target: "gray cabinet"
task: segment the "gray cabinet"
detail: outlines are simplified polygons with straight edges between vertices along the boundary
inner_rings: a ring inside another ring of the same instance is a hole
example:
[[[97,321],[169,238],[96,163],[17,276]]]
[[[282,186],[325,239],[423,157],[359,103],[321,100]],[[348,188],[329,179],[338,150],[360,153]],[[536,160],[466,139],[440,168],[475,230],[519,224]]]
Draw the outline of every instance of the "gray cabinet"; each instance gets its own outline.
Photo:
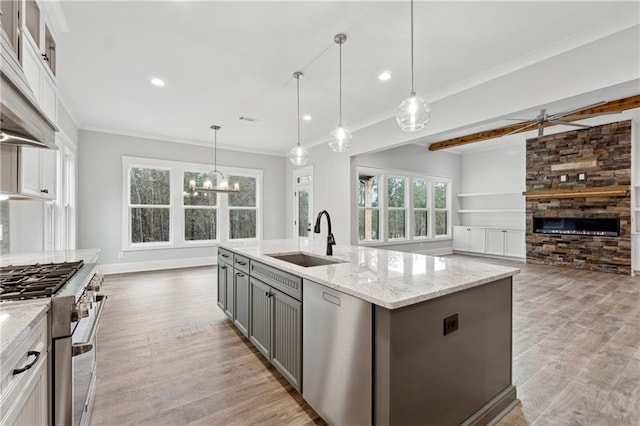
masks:
[[[251,301],[250,328],[250,340],[273,364],[297,390],[301,391],[302,363],[302,303],[278,290],[250,276]]]
[[[250,300],[251,306],[250,325],[250,340],[256,347],[264,355],[270,359],[272,334],[271,333],[272,327],[271,322],[272,316],[271,295],[271,287],[250,276]]]
[[[231,269],[228,265],[219,263],[217,267],[218,276],[217,289],[217,303],[220,308],[224,311],[226,310],[226,286],[227,276],[230,272]]]
[[[277,290],[273,290],[272,300],[273,308],[272,328],[273,342],[271,360],[274,365],[287,379],[297,390],[301,391],[301,381],[302,373],[301,369],[302,359],[301,353],[302,349],[302,303],[299,301]]]
[[[243,334],[248,338],[250,312],[249,301],[249,276],[244,272],[236,270],[234,271],[235,307],[234,313],[235,313],[234,323]]]

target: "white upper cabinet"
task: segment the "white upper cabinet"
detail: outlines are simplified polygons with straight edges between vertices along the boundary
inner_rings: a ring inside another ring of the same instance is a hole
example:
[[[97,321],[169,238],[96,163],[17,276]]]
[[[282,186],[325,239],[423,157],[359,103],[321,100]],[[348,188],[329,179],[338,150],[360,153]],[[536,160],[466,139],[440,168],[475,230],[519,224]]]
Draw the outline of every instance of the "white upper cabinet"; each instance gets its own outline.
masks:
[[[22,195],[49,200],[56,199],[56,151],[47,149],[22,147],[20,153],[20,158],[19,191]]]
[[[28,0],[23,3],[24,11],[24,22],[22,58],[22,67],[31,89],[39,106],[48,117],[55,123],[57,119],[57,90],[55,77],[56,45],[54,36],[47,21],[47,15],[35,0]]]

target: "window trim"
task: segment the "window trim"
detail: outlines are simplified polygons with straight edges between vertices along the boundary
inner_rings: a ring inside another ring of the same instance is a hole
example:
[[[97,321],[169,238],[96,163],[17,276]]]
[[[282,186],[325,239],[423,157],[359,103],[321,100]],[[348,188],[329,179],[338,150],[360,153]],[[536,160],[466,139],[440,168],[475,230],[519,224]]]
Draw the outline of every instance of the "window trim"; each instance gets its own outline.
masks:
[[[393,244],[432,242],[452,239],[452,220],[453,216],[452,201],[453,179],[449,177],[436,176],[419,173],[374,167],[363,165],[357,165],[355,176],[356,195],[358,193],[359,177],[362,174],[377,176],[379,184],[379,193],[378,206],[380,225],[380,239],[369,241],[359,239],[359,233],[357,243],[364,246],[379,246]],[[389,208],[387,204],[387,179],[391,177],[400,177],[405,178],[405,238],[397,239],[389,239],[387,233]],[[413,184],[414,180],[422,180],[427,181],[427,209],[420,208],[417,210],[426,210],[428,215],[427,236],[414,236],[415,228],[414,201]],[[435,236],[435,182],[447,183],[447,206],[446,211],[448,212],[447,231],[446,235]],[[364,208],[358,205],[357,196],[354,202],[357,212]],[[356,214],[356,226],[359,227],[358,214]]]
[[[122,156],[122,228],[121,247],[122,251],[136,251],[204,247],[217,247],[221,242],[234,241],[249,241],[262,239],[263,207],[262,201],[263,183],[263,170],[246,168],[218,166],[218,170],[226,176],[244,176],[256,178],[256,238],[229,240],[229,228],[228,224],[229,216],[228,195],[221,193],[217,194],[216,207],[200,206],[184,206],[183,201],[183,178],[185,172],[210,172],[213,168],[211,164],[166,160],[140,157]],[[136,167],[166,169],[170,169],[170,242],[144,243],[130,243],[130,191],[129,170]],[[216,240],[185,240],[184,229],[184,216],[185,208],[213,208],[217,209]]]

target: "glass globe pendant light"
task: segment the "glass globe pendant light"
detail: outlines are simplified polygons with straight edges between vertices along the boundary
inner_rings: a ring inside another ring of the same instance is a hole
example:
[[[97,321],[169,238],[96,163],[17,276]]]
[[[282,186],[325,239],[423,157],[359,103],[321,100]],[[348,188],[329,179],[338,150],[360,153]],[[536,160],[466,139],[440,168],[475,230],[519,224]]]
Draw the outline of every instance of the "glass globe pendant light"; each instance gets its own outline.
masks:
[[[335,43],[339,44],[339,113],[339,122],[338,127],[331,132],[330,137],[329,145],[334,152],[347,152],[351,147],[352,134],[342,123],[342,45],[346,40],[347,36],[341,33],[334,36]]]
[[[413,28],[413,0],[411,0],[411,92],[408,98],[401,103],[396,114],[396,120],[398,124],[403,131],[416,131],[424,128],[430,117],[430,108],[422,98],[416,95],[414,88],[414,63]]]
[[[308,162],[309,156],[308,150],[301,144],[300,139],[300,90],[299,81],[301,76],[303,76],[303,73],[299,71],[293,73],[293,77],[296,79],[297,91],[297,143],[295,147],[291,149],[289,155],[289,159],[292,164],[296,166],[300,166],[304,165]]]

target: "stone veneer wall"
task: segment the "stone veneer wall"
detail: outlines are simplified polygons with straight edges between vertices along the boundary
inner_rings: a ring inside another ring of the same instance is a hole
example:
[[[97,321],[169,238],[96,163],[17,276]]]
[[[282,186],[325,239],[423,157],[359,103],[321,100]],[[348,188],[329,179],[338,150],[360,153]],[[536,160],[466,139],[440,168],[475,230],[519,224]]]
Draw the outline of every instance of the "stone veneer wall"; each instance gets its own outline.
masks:
[[[631,274],[631,223],[630,194],[624,197],[545,199],[526,199],[526,250],[528,263],[542,264],[624,274]],[[526,169],[526,191],[587,188],[603,186],[631,185],[631,120],[591,128],[541,137],[527,140]],[[587,218],[620,217],[620,237],[612,237],[538,234],[533,234],[533,217],[572,217]],[[563,163],[573,163],[597,160],[597,167],[592,167],[553,171],[551,166]],[[587,179],[578,181],[578,173],[585,173]],[[561,175],[567,175],[566,183],[560,181]]]

